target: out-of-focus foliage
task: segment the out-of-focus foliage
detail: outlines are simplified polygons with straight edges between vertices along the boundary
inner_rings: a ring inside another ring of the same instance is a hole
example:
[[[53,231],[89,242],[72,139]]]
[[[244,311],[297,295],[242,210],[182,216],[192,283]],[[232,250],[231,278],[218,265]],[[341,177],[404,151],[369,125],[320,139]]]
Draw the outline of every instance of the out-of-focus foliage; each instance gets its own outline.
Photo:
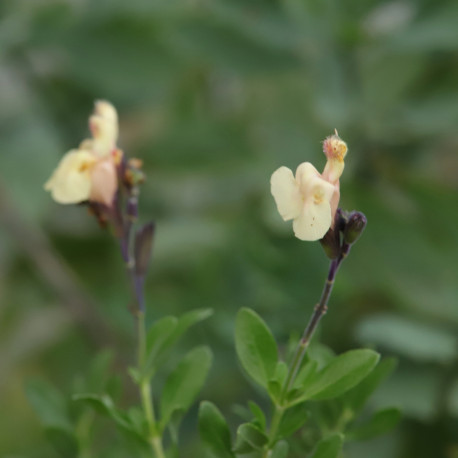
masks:
[[[278,216],[269,191],[269,175],[281,164],[292,168],[305,160],[325,164],[319,142],[336,127],[350,148],[341,182],[342,208],[362,210],[368,217],[368,227],[339,274],[329,312],[322,323],[321,339],[339,353],[363,343],[374,345],[381,354],[400,356],[399,368],[375,396],[377,405],[397,405],[404,410],[404,421],[394,434],[346,449],[348,457],[456,458],[458,454],[458,352],[457,213],[458,167],[458,5],[454,0],[380,1],[355,2],[332,0],[5,0],[0,3],[0,385],[0,456],[52,457],[24,392],[24,379],[42,375],[68,395],[98,349],[115,341],[119,368],[132,358],[134,326],[126,309],[129,295],[116,245],[81,208],[56,206],[41,187],[64,152],[78,144],[94,99],[105,98],[116,104],[121,116],[121,145],[128,154],[142,158],[148,178],[141,195],[141,214],[157,221],[152,273],[146,282],[149,319],[203,307],[215,308],[214,316],[188,337],[182,348],[209,342],[216,357],[204,397],[222,408],[248,396],[251,389],[241,375],[235,359],[233,332],[236,311],[247,305],[263,316],[279,342],[287,342],[290,332],[300,333],[319,295],[327,265],[319,244],[300,243]],[[184,445],[192,457],[197,428],[190,415],[182,427]],[[136,396],[127,388],[125,398]]]

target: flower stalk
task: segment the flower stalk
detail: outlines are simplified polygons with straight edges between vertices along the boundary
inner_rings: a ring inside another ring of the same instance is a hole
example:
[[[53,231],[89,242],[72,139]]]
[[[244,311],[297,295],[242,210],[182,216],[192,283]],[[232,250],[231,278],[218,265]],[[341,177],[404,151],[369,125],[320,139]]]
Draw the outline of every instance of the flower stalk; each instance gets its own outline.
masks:
[[[315,331],[321,319],[327,311],[328,307],[328,302],[335,282],[335,278],[342,261],[348,254],[350,249],[350,245],[344,243],[340,256],[336,259],[331,260],[328,275],[325,282],[319,303],[316,305],[313,313],[305,329],[297,347],[282,390],[282,401],[287,393],[291,389],[308,347]]]
[[[103,228],[110,226],[118,240],[122,257],[125,264],[134,303],[132,310],[137,322],[138,354],[138,373],[142,375],[136,380],[140,393],[141,403],[148,427],[147,438],[155,458],[165,458],[160,428],[155,418],[150,376],[144,371],[147,358],[145,315],[144,283],[150,260],[154,233],[154,224],[150,222],[144,225],[134,232],[133,229],[138,217],[138,204],[139,186],[144,180],[141,161],[137,159],[127,159],[122,150],[118,148],[118,115],[113,105],[106,101],[96,101],[94,112],[89,119],[90,138],[83,140],[79,147],[71,150],[65,154],[45,185],[45,189],[50,192],[55,201],[62,204],[82,204],[87,206]]]
[[[312,315],[304,330],[303,334],[296,348],[294,355],[281,391],[279,402],[275,404],[269,432],[269,440],[263,458],[269,458],[273,447],[276,443],[278,431],[284,414],[288,407],[286,400],[287,395],[293,386],[295,379],[300,368],[311,340],[320,321],[327,311],[328,303],[334,284],[336,275],[342,262],[348,254],[350,250],[350,244],[343,243],[338,257],[331,260],[328,273],[319,302],[316,306]]]
[[[131,252],[132,227],[137,218],[138,208],[138,189],[134,187],[128,190],[125,219],[121,216],[123,229],[120,241],[121,254],[125,263],[136,305],[134,314],[137,320],[138,352],[138,368],[141,378],[138,382],[142,407],[148,426],[148,440],[156,458],[165,458],[165,454],[162,443],[161,433],[156,420],[152,395],[151,379],[145,374],[144,368],[146,363],[146,335],[144,285],[143,278],[146,271],[151,248],[152,229],[146,232],[150,235],[149,242],[149,246],[146,251],[138,248],[137,240],[141,237],[137,236],[134,241],[134,256]],[[144,233],[146,229],[154,227],[151,225],[146,225],[138,234]]]

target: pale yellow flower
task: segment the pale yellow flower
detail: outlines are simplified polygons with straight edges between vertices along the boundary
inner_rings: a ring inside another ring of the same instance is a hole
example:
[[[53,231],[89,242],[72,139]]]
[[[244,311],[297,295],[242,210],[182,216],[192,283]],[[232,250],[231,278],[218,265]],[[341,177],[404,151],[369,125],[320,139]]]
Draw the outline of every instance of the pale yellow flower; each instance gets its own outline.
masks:
[[[333,225],[340,197],[339,180],[344,168],[344,158],[347,152],[347,145],[338,136],[337,132],[332,136],[324,140],[323,149],[328,160],[323,173],[319,173],[311,163],[306,162],[299,165],[294,176],[292,171],[286,167],[281,167],[274,172],[271,178],[271,192],[275,200],[279,212],[284,221],[293,220],[293,229],[295,234],[300,240],[313,241],[321,239]]]
[[[118,132],[118,123],[116,109],[107,101],[98,101],[95,105],[94,113],[89,119],[89,126],[92,134],[92,138],[84,140],[78,148],[71,150],[63,157],[55,170],[45,185],[45,189],[49,191],[56,202],[64,204],[72,204],[87,201],[99,202],[111,207],[118,185],[117,171],[116,167],[122,154],[116,147]]]
[[[330,201],[334,192],[334,186],[322,178],[318,171],[311,163],[306,162],[299,165],[295,177],[288,167],[281,167],[272,174],[271,181],[271,192],[276,202],[279,213],[284,220],[293,220],[293,229],[296,236],[301,240],[312,241],[321,239],[330,228],[332,220]]]

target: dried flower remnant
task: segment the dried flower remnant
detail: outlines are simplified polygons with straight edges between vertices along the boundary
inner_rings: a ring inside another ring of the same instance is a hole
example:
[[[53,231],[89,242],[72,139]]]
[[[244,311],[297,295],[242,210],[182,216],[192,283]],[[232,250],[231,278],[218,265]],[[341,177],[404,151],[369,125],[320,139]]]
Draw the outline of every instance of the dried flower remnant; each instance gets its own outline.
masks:
[[[322,175],[310,162],[305,162],[299,165],[294,176],[292,171],[286,167],[281,167],[274,172],[271,178],[271,192],[275,200],[279,212],[284,221],[293,220],[293,229],[297,238],[306,241],[314,241],[323,238],[333,224],[340,197],[339,180],[344,168],[344,158],[347,152],[347,146],[336,133],[324,140],[323,149],[328,160]]]
[[[94,113],[89,119],[89,126],[92,134],[92,138],[84,140],[77,149],[72,149],[63,157],[55,170],[45,185],[45,189],[50,192],[56,202],[64,204],[73,204],[88,201],[99,203],[110,207],[113,202],[114,196],[118,188],[118,179],[117,166],[121,163],[123,152],[116,147],[118,135],[118,121],[116,109],[108,102],[99,100],[95,105]]]

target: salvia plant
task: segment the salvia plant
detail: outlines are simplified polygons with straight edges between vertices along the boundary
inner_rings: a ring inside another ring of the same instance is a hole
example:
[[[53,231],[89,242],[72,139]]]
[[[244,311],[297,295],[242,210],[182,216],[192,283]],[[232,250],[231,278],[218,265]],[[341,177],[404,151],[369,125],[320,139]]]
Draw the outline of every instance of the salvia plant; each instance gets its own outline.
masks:
[[[370,349],[356,349],[338,355],[312,338],[320,321],[328,310],[329,300],[337,273],[366,226],[366,217],[359,211],[346,212],[339,208],[340,184],[348,145],[336,133],[323,141],[323,148],[327,161],[322,174],[308,161],[299,165],[295,173],[282,166],[271,176],[271,191],[281,217],[292,222],[295,237],[304,241],[319,241],[330,263],[322,294],[299,340],[292,345],[281,345],[287,349],[280,358],[277,343],[267,324],[254,310],[243,308],[237,313],[235,331],[235,349],[243,371],[269,400],[271,408],[266,412],[252,400],[241,411],[245,421],[237,427],[230,427],[218,407],[209,401],[202,401],[198,413],[198,424],[201,440],[201,456],[220,458],[250,457],[265,458],[305,457],[334,458],[345,455],[344,442],[364,440],[386,432],[396,424],[400,415],[396,408],[386,408],[360,418],[367,401],[376,388],[394,369],[395,361],[387,358],[380,362],[380,355]],[[196,347],[185,354],[167,376],[161,392],[155,388],[156,376],[169,367],[170,352],[187,330],[210,316],[212,310],[192,310],[179,317],[166,316],[146,326],[147,301],[144,296],[144,284],[152,251],[155,228],[153,221],[137,227],[139,189],[144,179],[141,160],[128,157],[118,146],[118,122],[116,109],[107,101],[98,101],[89,120],[91,136],[64,156],[44,187],[55,201],[64,204],[86,205],[102,227],[110,228],[118,243],[132,293],[131,311],[136,323],[136,364],[126,369],[138,391],[139,403],[126,409],[119,406],[119,379],[108,374],[112,356],[104,351],[94,359],[91,371],[81,378],[71,399],[66,399],[59,390],[40,380],[29,381],[27,393],[44,426],[46,434],[61,457],[100,457],[94,450],[95,424],[107,416],[126,439],[128,449],[118,455],[162,458],[180,456],[179,439],[180,422],[201,392],[212,363],[212,352],[208,346]]]

